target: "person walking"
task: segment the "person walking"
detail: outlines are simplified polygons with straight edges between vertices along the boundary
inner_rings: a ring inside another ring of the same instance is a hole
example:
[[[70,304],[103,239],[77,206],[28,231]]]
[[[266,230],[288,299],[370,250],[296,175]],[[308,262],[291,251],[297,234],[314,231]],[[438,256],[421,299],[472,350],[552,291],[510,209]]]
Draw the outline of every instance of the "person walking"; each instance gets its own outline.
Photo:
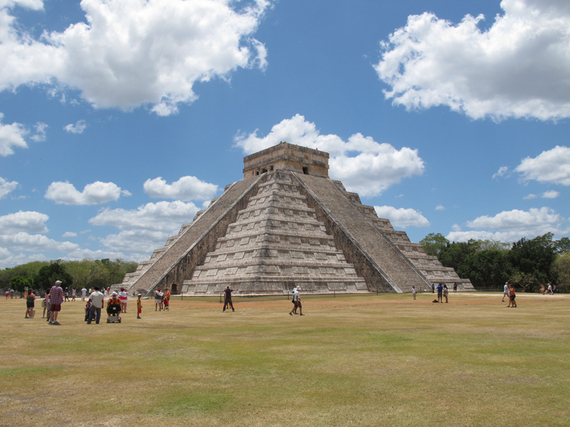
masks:
[[[87,290],[84,286],[81,290],[82,301],[85,301],[85,299],[87,295]]]
[[[516,308],[517,306],[515,299],[516,300],[515,288],[514,285],[511,284],[509,290],[509,304],[507,307],[511,306],[509,307]]]
[[[445,303],[448,303],[448,289],[445,283],[443,286],[443,296],[445,299],[446,300]]]
[[[61,286],[62,282],[60,280],[56,280],[55,284],[51,287],[50,292],[50,299],[51,309],[49,323],[53,325],[60,325],[57,319],[60,311],[61,311],[61,305],[64,300],[63,290]]]
[[[299,313],[302,317],[303,315],[302,310],[302,306],[299,289],[300,290],[302,288],[298,287],[297,287],[294,292],[294,307],[289,313],[292,317],[294,310],[295,312],[297,308],[299,309]]]
[[[506,296],[508,300],[509,298],[509,283],[507,282],[505,282],[504,286],[503,297],[502,302],[504,302]]]
[[[439,283],[437,287],[437,300],[439,303],[443,303],[442,296],[443,298],[443,287],[441,283]]]
[[[412,286],[412,290],[413,300],[416,300],[416,297],[417,291],[415,287],[416,286]]]
[[[99,287],[95,287],[93,292],[89,295],[89,300],[91,303],[89,310],[88,318],[86,323],[90,325],[94,317],[97,325],[100,323],[101,314],[101,310],[104,304],[104,294],[101,292]]]
[[[232,309],[232,312],[236,312],[235,311],[232,301],[232,294],[233,290],[230,286],[226,286],[228,287],[224,290],[224,302],[223,311],[224,313],[226,309],[229,305]]]

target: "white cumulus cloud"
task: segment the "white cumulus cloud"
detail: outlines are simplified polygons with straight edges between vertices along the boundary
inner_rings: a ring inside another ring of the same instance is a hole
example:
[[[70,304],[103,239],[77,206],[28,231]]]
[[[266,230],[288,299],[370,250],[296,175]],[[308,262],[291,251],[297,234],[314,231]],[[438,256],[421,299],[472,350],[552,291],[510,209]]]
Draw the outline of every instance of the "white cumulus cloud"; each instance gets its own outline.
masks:
[[[191,222],[199,209],[192,203],[185,203],[181,201],[149,203],[135,210],[113,209],[105,209],[89,220],[90,224],[101,226],[113,226],[121,230],[118,234],[111,234],[100,240],[103,245],[113,250],[122,250],[132,253],[147,254],[158,247],[162,247],[169,237],[177,234],[183,224]]]
[[[395,208],[391,206],[374,206],[375,211],[380,218],[388,218],[394,227],[405,228],[410,226],[421,227],[426,227],[430,225],[429,221],[422,215],[422,213],[410,208]]]
[[[557,235],[562,235],[568,232],[567,223],[567,219],[548,207],[543,207],[539,209],[533,207],[528,211],[518,210],[504,211],[499,213],[494,216],[482,216],[466,223],[467,227],[473,229],[470,231],[461,231],[458,227],[446,237],[451,241],[467,241],[470,239],[481,239],[498,240],[508,242],[513,242],[518,240],[523,237],[532,238],[551,232]]]
[[[555,148],[543,152],[535,158],[528,157],[522,160],[520,165],[514,171],[523,174],[521,178],[525,181],[534,180],[544,183],[549,183],[560,184],[566,186],[570,186],[570,148],[563,146],[556,146]]]
[[[4,114],[0,112],[0,156],[5,157],[14,153],[13,147],[26,148],[28,147],[24,138],[29,132],[24,125],[17,123],[13,123],[9,125],[4,125],[2,121]],[[0,52],[1,50],[1,44],[0,46]],[[0,18],[1,20],[1,13]]]
[[[73,185],[68,182],[53,182],[46,191],[45,198],[52,200],[59,204],[76,205],[87,205],[102,204],[111,201],[117,201],[121,195],[126,196],[130,195],[129,191],[123,190],[115,184],[111,182],[103,182],[97,181],[91,184],[87,184],[84,188],[82,192],[78,191]]]
[[[213,198],[218,189],[217,185],[204,182],[193,176],[184,176],[171,184],[167,184],[165,180],[160,177],[153,179],[148,179],[143,186],[145,193],[154,198],[163,198],[176,199],[185,201],[196,200],[207,200]]]
[[[496,16],[492,26],[485,31],[478,28],[483,15],[475,17],[466,15],[458,25],[440,18],[431,13],[409,16],[405,27],[397,29],[382,46],[382,58],[375,68],[381,80],[391,87],[385,91],[385,97],[393,99],[395,104],[404,106],[408,109],[427,108],[443,105],[476,119],[490,117],[496,120],[507,118],[536,118],[540,120],[554,120],[570,117],[570,3],[564,0],[504,0],[500,3],[504,13]]]
[[[66,125],[63,129],[70,133],[79,134],[83,133],[86,127],[86,121],[84,120],[79,120],[74,124],[70,124]]]
[[[8,181],[0,176],[0,199],[4,198],[7,195],[18,187],[18,182],[14,181]]]
[[[49,232],[45,223],[49,219],[48,215],[32,211],[19,211],[19,212],[2,216],[0,216],[0,233],[5,235],[19,233],[19,232],[32,233],[44,233]]]
[[[197,99],[192,87],[197,82],[204,82],[216,77],[228,79],[232,71],[241,68],[266,67],[266,50],[264,45],[253,37],[264,11],[271,5],[268,0],[257,0],[246,3],[223,0],[82,0],[80,5],[84,12],[86,22],[74,23],[62,32],[44,32],[39,39],[34,38],[10,11],[15,4],[34,10],[43,9],[43,2],[38,0],[4,0],[0,5],[0,56],[2,63],[0,70],[0,89],[13,89],[24,84],[42,84],[64,90],[68,87],[79,90],[83,98],[97,108],[118,107],[127,110],[149,104],[157,115],[169,115],[177,112],[179,103],[189,103]]]
[[[315,124],[305,120],[304,116],[298,114],[290,119],[286,119],[273,126],[269,134],[264,137],[257,137],[257,130],[248,135],[239,133],[235,138],[236,146],[240,147],[247,155],[278,144],[282,141],[324,151],[330,154],[329,164],[330,168],[329,174],[331,178],[341,180],[348,190],[357,192],[363,196],[375,196],[380,194],[389,187],[400,182],[404,178],[422,174],[424,170],[423,160],[419,156],[417,150],[405,147],[399,150],[387,143],[378,143],[370,137],[365,137],[359,133],[353,135],[345,141],[335,134],[321,135]]]

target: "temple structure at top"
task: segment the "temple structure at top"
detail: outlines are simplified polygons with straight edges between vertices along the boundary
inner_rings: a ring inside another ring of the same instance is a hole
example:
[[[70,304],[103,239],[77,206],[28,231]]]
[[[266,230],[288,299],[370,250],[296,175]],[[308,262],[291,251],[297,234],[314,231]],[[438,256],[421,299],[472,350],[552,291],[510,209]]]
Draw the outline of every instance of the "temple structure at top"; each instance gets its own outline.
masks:
[[[474,289],[469,280],[460,278],[452,268],[443,267],[437,258],[426,254],[421,244],[411,243],[405,231],[395,231],[388,219],[379,218],[373,207],[363,205],[358,194],[347,191],[341,182],[328,178],[328,153],[284,142],[244,158],[244,179],[227,186],[221,196],[213,200],[206,210],[198,212],[193,221],[182,226],[178,234],[169,238],[164,247],[155,250],[150,260],[141,262],[135,272],[126,275],[121,286],[138,293],[151,294],[157,287],[188,295],[217,295],[229,284],[237,295],[286,294],[299,285],[304,293],[411,292],[412,285],[419,291],[431,289],[432,284],[445,283],[449,286],[457,284],[459,290],[470,291]]]

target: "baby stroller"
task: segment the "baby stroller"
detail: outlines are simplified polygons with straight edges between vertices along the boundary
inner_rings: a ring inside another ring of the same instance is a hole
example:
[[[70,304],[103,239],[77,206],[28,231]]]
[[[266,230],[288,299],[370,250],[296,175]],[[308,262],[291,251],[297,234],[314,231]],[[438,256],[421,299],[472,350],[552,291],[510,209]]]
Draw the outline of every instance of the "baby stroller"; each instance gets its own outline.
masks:
[[[116,301],[118,302],[114,303],[112,302],[114,301],[109,301],[109,303],[107,307],[107,315],[108,313],[107,323],[121,323],[121,318],[119,314],[121,313],[121,308],[119,300]]]

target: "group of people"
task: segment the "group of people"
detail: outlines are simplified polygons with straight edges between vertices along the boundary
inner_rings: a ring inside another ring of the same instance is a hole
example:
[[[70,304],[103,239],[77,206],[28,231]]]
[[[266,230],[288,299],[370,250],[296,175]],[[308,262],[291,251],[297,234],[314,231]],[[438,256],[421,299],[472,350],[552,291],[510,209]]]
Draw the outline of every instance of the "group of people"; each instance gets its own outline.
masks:
[[[514,285],[507,282],[505,282],[502,302],[505,302],[504,301],[507,296],[508,300],[508,303],[507,308],[512,307],[512,308],[516,308],[517,307],[516,298],[516,294]]]
[[[154,295],[155,301],[155,311],[163,311],[161,310],[169,311],[169,304],[171,295],[168,289],[166,289],[163,293],[159,287],[155,291]]]
[[[95,287],[93,292],[89,295],[85,309],[85,319],[87,324],[91,324],[94,319],[97,325],[100,323],[101,311],[104,306],[105,294],[100,291],[100,288]],[[108,316],[116,316],[119,321],[121,320],[120,313],[127,313],[127,301],[128,299],[126,289],[121,288],[120,293],[112,292],[111,296],[108,300],[106,309]],[[142,311],[142,305],[141,294],[138,294],[137,305],[137,319],[141,319],[140,315]]]

